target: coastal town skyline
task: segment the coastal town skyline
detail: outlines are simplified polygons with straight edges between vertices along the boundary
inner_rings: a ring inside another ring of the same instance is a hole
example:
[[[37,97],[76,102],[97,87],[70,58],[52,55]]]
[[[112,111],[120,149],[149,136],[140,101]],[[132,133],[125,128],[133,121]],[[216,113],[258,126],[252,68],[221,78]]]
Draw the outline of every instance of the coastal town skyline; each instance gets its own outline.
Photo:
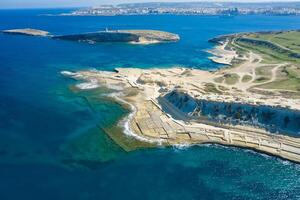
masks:
[[[140,1],[134,0],[89,0],[82,2],[83,1],[69,0],[57,1],[59,0],[49,1],[27,0],[2,0],[0,3],[0,9],[11,9],[18,8],[16,9],[25,8],[48,8],[71,7],[90,7],[104,5],[113,5],[125,3],[136,3],[159,2],[194,2],[232,2],[249,3],[280,2],[300,2],[299,0],[262,0],[264,1],[258,0],[203,0],[194,0],[190,1],[190,0],[186,1],[182,0],[138,0]]]

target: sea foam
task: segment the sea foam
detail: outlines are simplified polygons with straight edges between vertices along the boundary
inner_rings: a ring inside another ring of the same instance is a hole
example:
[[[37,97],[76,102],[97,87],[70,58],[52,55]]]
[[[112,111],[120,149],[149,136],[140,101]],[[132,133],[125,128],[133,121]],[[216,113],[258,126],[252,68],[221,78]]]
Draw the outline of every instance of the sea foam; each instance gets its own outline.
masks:
[[[81,78],[84,77],[80,74],[75,72],[65,71],[61,71],[61,73],[62,75],[74,78]]]
[[[98,81],[95,79],[89,79],[88,82],[84,82],[82,83],[76,84],[76,87],[83,90],[94,89],[99,87]]]
[[[163,140],[159,139],[149,139],[145,137],[139,135],[135,133],[134,132],[131,128],[130,126],[130,122],[133,118],[135,114],[137,111],[135,107],[133,105],[126,101],[119,97],[123,95],[125,95],[121,92],[114,92],[116,93],[111,93],[109,96],[115,99],[121,103],[129,106],[131,111],[130,114],[119,122],[119,126],[122,127],[125,135],[132,137],[140,141],[151,143],[154,143],[160,145],[162,144]]]

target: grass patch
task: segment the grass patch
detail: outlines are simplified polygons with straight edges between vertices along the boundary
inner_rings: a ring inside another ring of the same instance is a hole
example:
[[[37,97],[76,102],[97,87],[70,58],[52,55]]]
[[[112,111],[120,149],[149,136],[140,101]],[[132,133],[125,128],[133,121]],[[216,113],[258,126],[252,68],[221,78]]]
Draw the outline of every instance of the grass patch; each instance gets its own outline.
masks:
[[[189,69],[185,69],[185,71],[180,74],[183,76],[192,76],[191,70]]]
[[[219,85],[218,88],[223,91],[228,91],[229,89],[228,88],[221,85]]]
[[[282,32],[273,32],[262,34],[263,33],[258,33],[250,35],[249,36],[256,39],[264,40],[269,41],[273,43],[277,44],[285,48],[287,48],[297,53],[300,53],[300,32],[298,31],[286,31]]]
[[[248,75],[244,75],[242,79],[242,83],[243,81],[245,83],[250,81],[251,79],[252,81],[252,76]]]
[[[267,89],[268,89],[289,90],[299,92],[300,90],[300,68],[297,66],[293,66],[289,65],[291,66],[286,66],[282,68],[281,69],[277,74],[277,78],[279,78],[275,81],[267,84],[260,85],[259,87]]]
[[[290,79],[280,80],[269,83],[262,85],[259,86],[260,88],[269,89],[288,90],[295,91],[300,91],[300,79],[296,78],[292,78]]]
[[[290,77],[288,78],[295,78],[300,79],[300,67],[294,66],[287,66],[284,68],[284,72],[288,74],[287,75]]]
[[[211,83],[206,83],[205,86],[204,91],[208,93],[222,94],[222,91],[218,90],[215,84]]]
[[[237,41],[236,43],[242,47],[247,49],[251,50],[256,53],[266,55],[270,58],[269,61],[274,61],[273,64],[276,59],[278,63],[279,62],[286,61],[296,63],[300,63],[300,59],[293,58],[288,55],[290,54],[285,53],[281,53],[276,51],[271,48],[269,48],[265,46],[253,44],[249,44],[245,42]]]
[[[262,56],[262,60],[261,63],[264,64],[277,64],[282,62],[278,59],[268,55],[264,54],[260,55]]]
[[[236,84],[239,79],[239,76],[236,74],[226,74],[224,75],[225,79],[225,83],[229,85],[232,85]]]
[[[220,76],[222,77],[218,77],[213,80],[217,83],[223,83],[224,79],[225,81],[224,77]]]
[[[270,78],[262,76],[262,77],[257,78],[254,82],[257,83],[262,83],[266,82],[270,80]]]
[[[272,73],[271,70],[275,67],[273,66],[261,66],[263,67],[259,67],[255,69],[255,72],[257,76],[260,76],[271,77]]]

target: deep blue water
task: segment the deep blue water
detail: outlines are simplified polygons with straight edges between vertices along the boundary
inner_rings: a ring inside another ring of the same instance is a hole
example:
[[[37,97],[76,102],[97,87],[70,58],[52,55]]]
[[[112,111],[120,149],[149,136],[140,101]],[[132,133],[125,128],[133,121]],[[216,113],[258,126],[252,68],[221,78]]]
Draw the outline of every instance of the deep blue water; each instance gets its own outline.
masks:
[[[300,17],[288,16],[240,16],[232,18],[205,16],[128,16],[106,17],[65,17],[43,16],[41,14],[66,12],[63,10],[0,10],[0,29],[21,28],[29,27],[45,30],[57,35],[101,30],[107,27],[113,29],[157,29],[178,33],[181,37],[181,41],[177,43],[143,46],[134,46],[123,44],[102,44],[94,45],[43,38],[0,34],[0,199],[99,199],[103,198],[114,199],[284,199],[300,199],[300,170],[298,165],[245,150],[215,146],[198,146],[182,150],[171,148],[140,150],[128,153],[124,151],[105,134],[101,128],[113,126],[119,119],[127,114],[126,110],[103,96],[106,91],[100,90],[89,92],[72,91],[73,81],[63,77],[59,72],[63,70],[77,70],[91,68],[110,70],[116,67],[160,67],[181,66],[213,70],[219,67],[209,61],[204,50],[213,47],[206,40],[218,35],[244,31],[300,29]]]

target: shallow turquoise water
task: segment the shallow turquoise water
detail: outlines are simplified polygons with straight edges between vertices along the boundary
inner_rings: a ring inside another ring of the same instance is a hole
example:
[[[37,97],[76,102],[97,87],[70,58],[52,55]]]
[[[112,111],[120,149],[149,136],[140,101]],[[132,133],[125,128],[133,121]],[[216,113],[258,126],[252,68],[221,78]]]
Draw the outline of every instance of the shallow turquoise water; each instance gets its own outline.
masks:
[[[182,150],[170,148],[142,150],[126,153],[105,135],[102,129],[113,125],[128,112],[118,104],[102,96],[107,92],[102,90],[87,92],[73,92],[71,88],[74,82],[60,75],[60,71],[92,68],[111,70],[116,67],[159,67],[182,66],[213,70],[219,67],[208,60],[204,50],[212,47],[207,40],[217,35],[243,31],[294,29],[300,28],[300,17],[286,16],[241,16],[232,18],[197,16],[133,16],[111,17],[50,17],[38,15],[45,13],[62,12],[58,10],[0,10],[0,29],[32,27],[46,30],[55,34],[78,33],[108,28],[121,29],[160,29],[180,34],[182,40],[178,43],[144,46],[134,46],[123,44],[107,44],[93,45],[31,37],[6,35],[0,34],[0,176],[0,199],[100,199],[105,197],[112,199],[128,198],[135,199],[141,198],[148,199],[299,199],[299,165],[244,150],[212,146],[198,146]]]

